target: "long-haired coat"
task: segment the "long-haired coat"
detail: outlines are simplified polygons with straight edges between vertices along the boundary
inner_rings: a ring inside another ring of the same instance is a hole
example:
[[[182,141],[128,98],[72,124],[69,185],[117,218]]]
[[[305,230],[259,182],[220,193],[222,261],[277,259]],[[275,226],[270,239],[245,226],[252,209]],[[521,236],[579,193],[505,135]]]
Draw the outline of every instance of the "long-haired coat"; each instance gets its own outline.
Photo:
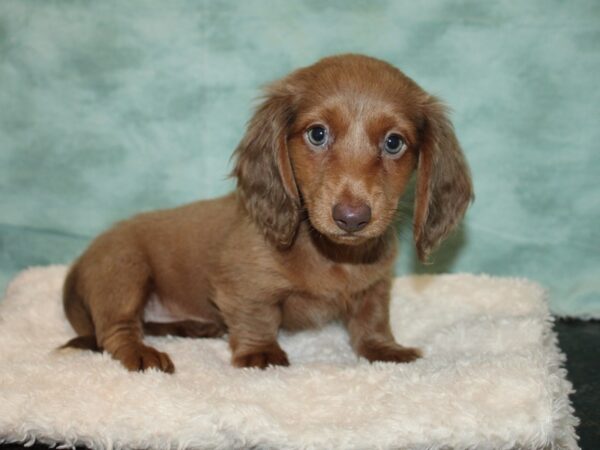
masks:
[[[276,342],[279,328],[298,330],[340,320],[347,328],[355,353],[372,361],[410,362],[421,356],[418,349],[403,347],[394,341],[389,322],[390,287],[396,248],[395,224],[398,202],[415,169],[414,241],[421,260],[459,223],[473,195],[469,171],[444,106],[397,69],[382,61],[356,54],[328,57],[309,67],[305,67],[270,85],[234,155],[237,190],[226,197],[193,203],[178,208],[142,214],[122,222],[100,235],[73,265],[64,285],[64,310],[78,336],[66,345],[106,350],[129,370],[159,369],[171,373],[175,368],[168,355],[144,344],[143,335],[172,335],[213,338],[227,333],[235,367],[262,367],[289,364],[286,354]],[[169,321],[146,322],[144,316],[149,309],[160,309]]]

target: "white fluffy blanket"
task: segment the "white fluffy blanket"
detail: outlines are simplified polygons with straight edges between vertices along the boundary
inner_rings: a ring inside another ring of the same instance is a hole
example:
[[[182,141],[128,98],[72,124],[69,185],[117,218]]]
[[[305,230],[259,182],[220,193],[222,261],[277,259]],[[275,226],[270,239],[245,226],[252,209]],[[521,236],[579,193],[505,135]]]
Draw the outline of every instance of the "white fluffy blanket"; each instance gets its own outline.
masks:
[[[407,366],[384,363],[370,364],[352,354],[345,331],[338,325],[279,338],[282,346],[289,354],[291,367],[262,370],[232,369],[226,340],[219,339],[153,338],[152,344],[170,354],[178,370],[173,376],[157,372],[129,373],[107,355],[83,351],[58,352],[54,349],[74,335],[62,312],[60,293],[66,267],[31,268],[18,276],[8,287],[5,299],[0,303],[0,442],[41,442],[109,448],[221,448],[308,448],[339,449],[392,448],[421,449],[577,449],[574,427],[577,422],[567,397],[572,387],[566,379],[542,288],[530,281],[467,275],[426,276],[398,278],[393,288],[392,323],[398,342],[423,348],[425,358]]]

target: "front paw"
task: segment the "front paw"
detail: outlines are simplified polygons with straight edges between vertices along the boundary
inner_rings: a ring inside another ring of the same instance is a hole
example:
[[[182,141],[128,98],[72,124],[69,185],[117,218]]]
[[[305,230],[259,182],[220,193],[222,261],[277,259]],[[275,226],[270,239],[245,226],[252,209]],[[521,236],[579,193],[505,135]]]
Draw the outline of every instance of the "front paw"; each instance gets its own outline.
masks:
[[[232,361],[233,365],[240,368],[253,367],[264,369],[270,366],[289,366],[289,362],[286,354],[278,345],[274,345],[267,348],[258,349],[255,351],[246,352],[242,354],[234,354]]]
[[[386,362],[405,363],[412,362],[422,357],[423,355],[420,349],[409,347],[404,347],[396,343],[384,343],[370,342],[363,345],[359,350],[359,354],[367,359],[371,362],[380,361]]]

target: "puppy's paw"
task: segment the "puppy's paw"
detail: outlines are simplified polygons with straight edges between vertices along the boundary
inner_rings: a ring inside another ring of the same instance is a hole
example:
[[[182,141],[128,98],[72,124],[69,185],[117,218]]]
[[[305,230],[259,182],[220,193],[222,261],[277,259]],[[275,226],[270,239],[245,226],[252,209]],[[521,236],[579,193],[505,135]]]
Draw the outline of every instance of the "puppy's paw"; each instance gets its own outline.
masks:
[[[113,355],[114,358],[119,360],[129,371],[143,371],[154,368],[167,373],[173,373],[175,368],[173,363],[168,355],[153,348],[140,343],[132,343],[124,346],[118,349]]]
[[[289,362],[286,353],[277,345],[273,345],[273,346],[253,352],[236,355],[234,354],[232,362],[235,367],[243,368],[248,367],[254,367],[264,369],[270,366],[289,366]]]
[[[386,362],[405,363],[412,362],[424,356],[419,348],[405,347],[395,343],[370,343],[360,348],[360,354],[371,362],[380,361]]]

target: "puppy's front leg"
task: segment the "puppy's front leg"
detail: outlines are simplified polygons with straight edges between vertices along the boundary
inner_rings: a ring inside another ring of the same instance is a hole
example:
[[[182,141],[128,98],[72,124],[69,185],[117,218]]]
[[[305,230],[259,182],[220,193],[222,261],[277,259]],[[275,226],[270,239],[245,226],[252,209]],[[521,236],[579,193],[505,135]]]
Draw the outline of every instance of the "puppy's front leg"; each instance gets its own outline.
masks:
[[[386,279],[378,282],[368,289],[355,296],[352,302],[347,323],[352,345],[356,353],[372,362],[377,361],[384,361],[402,363],[411,362],[421,357],[421,350],[414,348],[404,347],[395,342],[389,323],[390,281]]]
[[[277,336],[282,318],[280,303],[265,303],[249,300],[237,300],[235,308],[221,308],[229,330],[229,344],[232,351],[232,364],[237,367],[257,367],[263,369],[271,365],[289,366],[287,354],[282,350],[277,341]]]

